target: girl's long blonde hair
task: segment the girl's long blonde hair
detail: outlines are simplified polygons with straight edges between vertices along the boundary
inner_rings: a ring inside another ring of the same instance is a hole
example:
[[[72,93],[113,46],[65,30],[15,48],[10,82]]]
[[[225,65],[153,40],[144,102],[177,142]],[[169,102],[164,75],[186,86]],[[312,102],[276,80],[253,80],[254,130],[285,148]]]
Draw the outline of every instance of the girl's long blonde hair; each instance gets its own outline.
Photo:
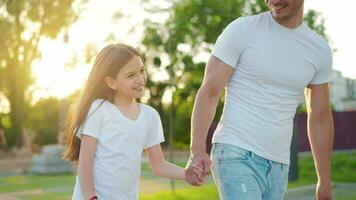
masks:
[[[95,60],[94,65],[90,73],[84,89],[78,102],[77,103],[75,108],[68,116],[65,128],[66,142],[66,150],[64,154],[64,158],[71,161],[77,161],[79,157],[80,147],[80,139],[76,136],[76,132],[81,124],[85,121],[90,107],[93,101],[99,98],[113,102],[114,95],[114,91],[106,85],[104,78],[108,76],[112,78],[116,77],[120,69],[135,56],[139,56],[142,60],[141,54],[134,48],[128,45],[119,43],[109,45],[102,49],[98,54]]]

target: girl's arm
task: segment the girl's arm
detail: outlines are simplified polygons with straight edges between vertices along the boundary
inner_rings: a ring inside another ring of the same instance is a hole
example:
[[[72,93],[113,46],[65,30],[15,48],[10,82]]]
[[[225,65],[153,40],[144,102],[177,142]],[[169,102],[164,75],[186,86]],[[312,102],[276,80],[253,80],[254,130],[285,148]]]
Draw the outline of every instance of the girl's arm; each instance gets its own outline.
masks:
[[[93,173],[93,162],[97,139],[93,137],[86,135],[83,134],[81,137],[81,144],[79,158],[78,175],[79,177],[80,187],[83,199],[89,199],[96,195],[95,191]]]
[[[185,169],[181,167],[175,165],[171,163],[166,161],[164,158],[160,144],[158,144],[148,148],[146,148],[146,150],[152,170],[155,175],[167,178],[174,179],[178,179],[185,180]],[[196,165],[195,170],[195,172],[197,176],[199,176],[202,181],[202,177],[203,171],[202,167],[197,167]]]

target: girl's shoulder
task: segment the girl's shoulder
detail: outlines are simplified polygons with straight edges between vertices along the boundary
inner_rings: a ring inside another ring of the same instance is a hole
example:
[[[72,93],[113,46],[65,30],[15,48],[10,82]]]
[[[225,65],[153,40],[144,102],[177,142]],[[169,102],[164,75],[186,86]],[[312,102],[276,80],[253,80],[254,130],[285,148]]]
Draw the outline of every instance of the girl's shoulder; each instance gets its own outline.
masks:
[[[102,111],[106,108],[104,108],[108,102],[107,100],[103,99],[96,99],[91,103],[90,110],[91,112],[96,110],[100,110]]]
[[[151,106],[146,104],[140,103],[140,106],[142,110],[142,112],[146,113],[150,115],[158,115],[158,113],[155,108],[154,108]]]
[[[99,98],[97,99],[95,99],[92,103],[92,105],[97,105],[102,104],[107,100]]]

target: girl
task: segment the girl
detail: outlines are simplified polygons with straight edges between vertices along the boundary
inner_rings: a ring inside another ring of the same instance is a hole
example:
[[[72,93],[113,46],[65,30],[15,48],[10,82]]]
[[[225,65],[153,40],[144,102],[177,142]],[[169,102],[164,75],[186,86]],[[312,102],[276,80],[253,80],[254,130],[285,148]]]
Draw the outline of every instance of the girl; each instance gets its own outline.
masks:
[[[72,115],[66,128],[67,142],[67,150],[64,157],[71,161],[79,161],[77,177],[72,199],[77,200],[92,200],[96,199],[105,200],[131,200],[138,199],[138,189],[140,173],[142,151],[145,149],[148,155],[150,164],[154,174],[163,177],[175,179],[188,179],[195,178],[199,183],[203,183],[202,170],[202,165],[196,165],[193,174],[164,160],[160,144],[164,140],[161,122],[159,115],[152,107],[139,103],[139,99],[143,96],[147,77],[141,56],[135,48],[124,44],[116,44],[107,46],[98,54],[77,107]]]

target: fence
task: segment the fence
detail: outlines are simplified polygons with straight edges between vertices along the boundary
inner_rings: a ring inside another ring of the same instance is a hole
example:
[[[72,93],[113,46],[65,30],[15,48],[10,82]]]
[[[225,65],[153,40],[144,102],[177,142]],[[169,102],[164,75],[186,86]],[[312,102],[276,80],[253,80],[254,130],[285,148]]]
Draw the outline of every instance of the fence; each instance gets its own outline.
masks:
[[[334,126],[335,130],[334,145],[334,150],[356,149],[356,111],[350,111],[346,112],[333,112]],[[297,150],[300,152],[310,151],[310,147],[307,134],[307,113],[300,113],[298,117],[298,145]],[[206,145],[208,153],[210,153],[211,145],[211,140],[217,124],[216,122],[213,122],[210,127],[209,130]]]
[[[356,111],[350,111],[346,112],[333,112],[334,126],[335,130],[334,141],[334,150],[356,149]],[[299,151],[310,151],[310,147],[307,134],[307,114],[301,113],[298,117],[298,146]]]

